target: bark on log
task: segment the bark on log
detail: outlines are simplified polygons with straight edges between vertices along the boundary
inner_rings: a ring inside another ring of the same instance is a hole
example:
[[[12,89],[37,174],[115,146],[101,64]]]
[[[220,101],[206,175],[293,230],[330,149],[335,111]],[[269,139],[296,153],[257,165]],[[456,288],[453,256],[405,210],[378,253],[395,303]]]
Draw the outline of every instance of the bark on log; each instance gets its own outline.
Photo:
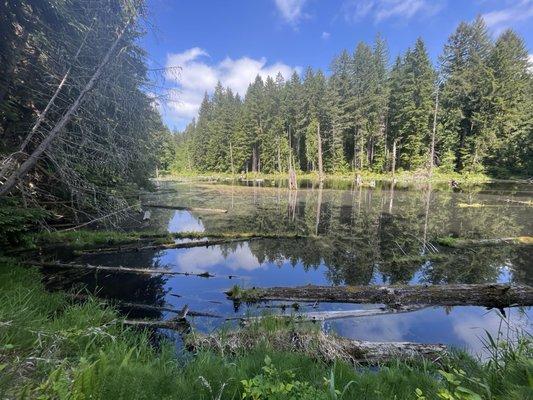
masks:
[[[417,304],[450,306],[473,305],[497,308],[503,308],[511,306],[533,306],[533,288],[526,285],[494,284],[454,284],[451,285],[355,286],[315,286],[311,285],[298,287],[279,287],[229,290],[226,294],[232,299],[241,301],[252,302],[273,300],[288,301],[312,301],[348,303],[367,303],[400,305]]]
[[[249,351],[258,345],[265,344],[278,351],[300,352],[314,358],[329,362],[341,360],[355,364],[376,364],[392,360],[418,358],[425,358],[435,362],[446,353],[446,346],[439,344],[421,344],[406,342],[369,342],[349,339],[326,334],[320,331],[280,330],[269,332],[243,329],[227,333],[206,335],[196,334],[187,336],[185,343],[190,350],[200,350],[204,349],[223,354],[237,354]]]
[[[225,209],[211,208],[190,207],[180,206],[166,205],[152,204],[143,204],[142,207],[155,208],[164,209],[179,210],[188,211],[195,212],[193,211],[199,212],[222,213],[226,213],[229,211]]]
[[[148,275],[156,274],[167,275],[175,275],[194,276],[208,278],[215,276],[208,272],[196,273],[181,272],[165,269],[152,269],[140,268],[124,267],[120,266],[116,267],[100,265],[82,264],[51,262],[28,261],[27,264],[36,266],[45,267],[70,268],[77,269],[101,271],[108,271],[116,273],[130,273]]]

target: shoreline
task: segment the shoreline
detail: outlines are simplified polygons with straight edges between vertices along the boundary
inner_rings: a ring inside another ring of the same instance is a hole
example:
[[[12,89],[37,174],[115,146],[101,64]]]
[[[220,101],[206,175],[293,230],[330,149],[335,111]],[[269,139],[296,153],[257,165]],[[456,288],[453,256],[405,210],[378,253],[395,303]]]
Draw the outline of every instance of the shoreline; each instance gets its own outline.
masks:
[[[390,174],[363,172],[359,174],[362,180],[361,186],[367,186],[372,182],[379,182],[390,183],[392,182],[405,184],[414,183],[422,184],[427,183],[434,183],[438,184],[447,183],[454,181],[458,183],[469,184],[502,183],[533,184],[532,178],[496,178],[481,174],[461,174],[457,173],[447,174],[435,173],[431,178],[424,173],[404,172],[397,173],[394,177]],[[258,173],[236,174],[212,172],[210,173],[190,173],[176,174],[163,172],[160,176],[152,178],[152,181],[159,182],[186,181],[184,182],[203,182],[212,180],[217,181],[238,181],[242,182],[253,181],[257,183],[261,183],[268,180],[273,181],[283,181],[288,180],[288,174],[270,174]],[[340,174],[326,174],[322,181],[330,183],[333,182],[351,182],[355,183],[355,176],[353,173],[347,174]],[[318,184],[320,181],[319,175],[315,173],[297,173],[297,181],[307,181]]]

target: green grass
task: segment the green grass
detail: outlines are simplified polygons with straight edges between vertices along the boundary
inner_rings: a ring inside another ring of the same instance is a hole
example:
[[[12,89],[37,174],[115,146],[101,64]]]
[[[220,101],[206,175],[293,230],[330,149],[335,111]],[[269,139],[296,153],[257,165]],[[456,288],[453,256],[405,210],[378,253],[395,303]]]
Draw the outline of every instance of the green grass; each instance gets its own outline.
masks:
[[[71,247],[85,247],[95,245],[114,245],[130,243],[140,239],[142,234],[138,232],[131,232],[84,230],[77,230],[75,231],[62,231],[42,232],[33,236],[34,242],[38,245],[63,245]]]
[[[397,171],[394,177],[397,181],[404,182],[449,182],[452,180],[465,183],[483,183],[495,180],[483,173],[470,173],[442,172],[436,169],[430,178],[427,170],[413,171]],[[168,173],[159,178],[159,180],[171,180],[175,179],[196,180],[230,180],[240,177],[251,180],[255,179],[272,180],[287,179],[287,173],[259,173],[235,174],[216,172],[196,172],[190,171],[177,174],[173,173]],[[381,181],[388,181],[392,180],[392,174],[367,171],[361,171],[360,174],[363,180],[363,186],[367,182],[372,180]],[[326,179],[336,181],[353,181],[355,176],[353,171],[342,173],[326,173]],[[307,180],[318,181],[319,177],[318,173],[312,172],[297,172],[297,178]]]
[[[439,376],[439,367],[453,374],[453,368],[462,369],[468,379],[459,377],[465,387],[480,394],[482,399],[503,399],[507,400],[532,398],[533,370],[531,338],[525,335],[521,344],[514,346],[498,343],[496,338],[487,339],[487,346],[497,349],[488,364],[482,364],[463,354],[452,355],[440,365],[421,362],[386,364],[375,370],[363,368],[356,369],[344,363],[329,365],[297,353],[282,353],[263,346],[246,353],[231,356],[202,352],[197,354],[177,353],[172,344],[164,342],[157,347],[152,346],[146,333],[125,329],[115,311],[95,299],[77,305],[62,293],[48,293],[41,283],[41,276],[36,269],[20,267],[15,260],[2,258],[0,262],[0,398],[53,399],[235,399],[243,399],[243,380],[252,381],[265,390],[277,390],[282,383],[284,390],[294,391],[293,386],[307,388],[305,393],[312,393],[313,400],[341,398],[339,393],[331,392],[330,385],[340,392],[347,387],[343,399],[414,399],[417,387],[429,399],[437,398],[437,391],[454,390]],[[279,330],[278,322],[267,320],[258,329]],[[311,399],[302,392],[270,398],[289,398]],[[275,379],[269,378],[268,365],[276,369]],[[272,361],[267,365],[267,355]]]

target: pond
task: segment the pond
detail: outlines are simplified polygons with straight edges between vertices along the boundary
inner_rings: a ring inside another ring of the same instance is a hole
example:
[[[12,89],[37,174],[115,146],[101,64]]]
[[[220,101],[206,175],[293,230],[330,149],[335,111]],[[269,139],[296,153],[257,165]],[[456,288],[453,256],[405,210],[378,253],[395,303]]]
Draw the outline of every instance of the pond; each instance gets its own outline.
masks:
[[[509,282],[533,284],[532,246],[499,245],[454,249],[437,245],[437,238],[449,236],[474,239],[533,235],[533,207],[507,200],[530,200],[533,196],[533,185],[510,183],[484,184],[452,191],[447,185],[392,185],[378,184],[373,188],[354,187],[349,184],[327,183],[321,187],[305,181],[299,191],[289,191],[281,182],[250,182],[240,183],[194,183],[160,182],[158,194],[145,195],[143,203],[228,209],[227,214],[151,209],[151,220],[143,224],[142,229],[162,231],[299,233],[305,238],[264,239],[206,247],[129,252],[83,256],[79,261],[102,265],[154,268],[169,268],[176,271],[195,273],[208,272],[216,276],[211,278],[192,276],[147,276],[131,274],[75,273],[66,285],[83,285],[100,296],[127,302],[181,308],[187,304],[191,310],[213,313],[225,317],[220,319],[200,317],[193,318],[192,328],[206,332],[226,324],[225,318],[262,314],[266,312],[293,312],[290,307],[284,310],[275,302],[254,305],[236,304],[226,298],[224,292],[236,284],[245,287],[291,286],[311,284],[327,285],[422,284]],[[482,341],[487,331],[494,335],[512,336],[516,330],[533,331],[531,308],[514,308],[501,311],[469,306],[459,307],[429,307],[408,313],[340,319],[327,322],[324,328],[350,338],[377,341],[406,341],[449,344],[479,354],[483,351]],[[341,310],[377,307],[371,304],[302,304],[302,311]],[[155,311],[131,310],[130,317],[164,319],[173,316]]]

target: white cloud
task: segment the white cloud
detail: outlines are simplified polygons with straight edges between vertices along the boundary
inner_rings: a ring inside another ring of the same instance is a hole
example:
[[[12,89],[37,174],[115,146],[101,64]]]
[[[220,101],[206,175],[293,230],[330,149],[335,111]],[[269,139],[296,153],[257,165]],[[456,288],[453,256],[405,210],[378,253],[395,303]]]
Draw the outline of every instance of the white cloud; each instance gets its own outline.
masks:
[[[528,58],[529,64],[529,71],[533,73],[533,54],[529,54]]]
[[[321,38],[324,40],[328,40],[330,38],[331,34],[329,32],[323,31],[325,32],[322,32]]]
[[[515,23],[527,20],[533,17],[533,0],[521,0],[519,1],[506,1],[507,7],[486,13],[482,15],[487,25],[492,28],[497,32],[509,27]]]
[[[444,6],[445,0],[353,0],[346,0],[343,4],[342,9],[345,19],[350,22],[354,22],[366,17],[372,17],[376,23],[378,23],[387,19],[396,18],[410,19],[416,15],[429,16],[433,15],[439,11]]]
[[[283,19],[287,22],[292,24],[296,24],[307,15],[303,12],[303,8],[307,0],[275,0],[275,4]]]
[[[301,68],[290,66],[280,62],[268,65],[266,58],[255,59],[247,57],[235,59],[228,57],[217,63],[210,62],[209,54],[203,49],[196,47],[180,53],[174,53],[167,55],[166,68],[181,66],[179,74],[167,73],[166,78],[175,84],[175,88],[170,90],[166,107],[169,111],[170,116],[178,126],[182,127],[196,116],[205,92],[211,93],[219,80],[224,87],[229,87],[235,92],[244,97],[248,86],[258,74],[264,78],[268,76],[275,77],[279,71],[287,80],[294,71],[300,72]]]

